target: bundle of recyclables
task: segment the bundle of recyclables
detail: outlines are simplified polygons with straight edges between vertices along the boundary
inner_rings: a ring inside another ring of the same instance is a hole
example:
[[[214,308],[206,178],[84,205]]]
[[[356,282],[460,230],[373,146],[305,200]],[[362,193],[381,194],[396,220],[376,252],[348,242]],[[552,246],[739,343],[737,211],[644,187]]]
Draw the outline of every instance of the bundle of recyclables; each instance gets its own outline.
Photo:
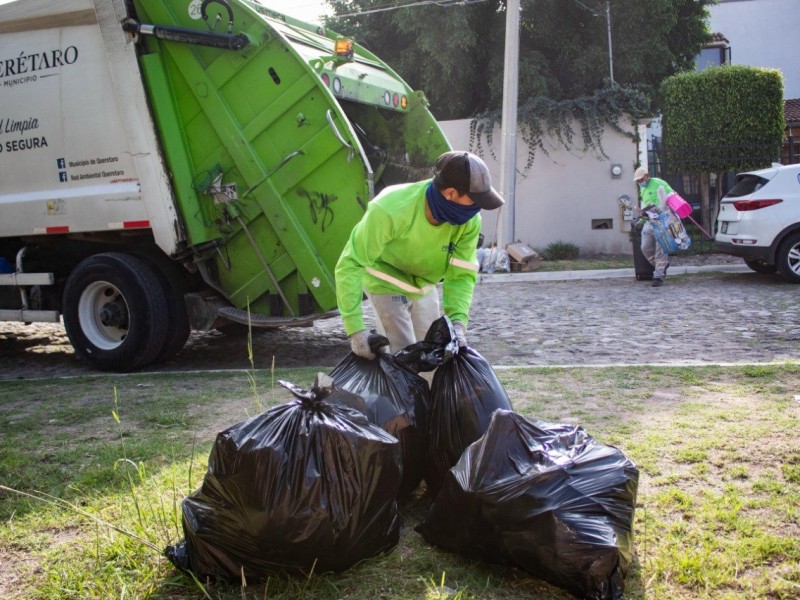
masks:
[[[649,207],[645,210],[644,214],[653,227],[653,231],[657,241],[665,253],[669,254],[690,248],[691,240],[681,221],[681,214],[685,215],[687,208],[691,213],[691,207],[675,193],[668,194],[662,185],[657,191],[659,202],[659,207]],[[673,204],[677,209],[673,209]]]
[[[657,214],[652,211],[647,211],[646,213],[651,224],[657,241],[667,255],[682,250],[688,249],[691,245],[691,240],[678,215],[669,208],[668,208]]]

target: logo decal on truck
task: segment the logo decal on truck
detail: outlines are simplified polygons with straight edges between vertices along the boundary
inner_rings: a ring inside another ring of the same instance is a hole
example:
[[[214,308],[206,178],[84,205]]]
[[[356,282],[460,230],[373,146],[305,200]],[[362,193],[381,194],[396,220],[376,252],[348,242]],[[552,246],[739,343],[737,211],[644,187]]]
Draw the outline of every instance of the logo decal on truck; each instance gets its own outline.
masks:
[[[20,52],[18,56],[7,58],[0,58],[0,78],[4,87],[10,87],[31,82],[35,82],[38,78],[51,76],[55,73],[43,74],[34,74],[44,71],[74,64],[78,60],[79,52],[77,46],[69,46],[64,49],[56,49],[32,53]]]

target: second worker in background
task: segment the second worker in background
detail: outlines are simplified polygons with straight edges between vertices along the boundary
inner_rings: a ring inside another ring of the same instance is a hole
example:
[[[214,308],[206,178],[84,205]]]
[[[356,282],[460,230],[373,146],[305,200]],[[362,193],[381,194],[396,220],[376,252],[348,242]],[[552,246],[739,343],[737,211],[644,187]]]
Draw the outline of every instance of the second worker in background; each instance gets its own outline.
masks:
[[[636,226],[641,232],[641,249],[644,256],[655,268],[653,275],[652,287],[659,287],[663,284],[669,264],[669,257],[658,242],[655,235],[653,225],[643,217]],[[662,196],[666,196],[674,191],[666,181],[650,176],[646,168],[638,167],[634,174],[634,180],[639,188],[640,208],[640,214],[644,215],[651,208],[658,212],[665,209],[661,205],[661,200],[658,193],[659,188],[663,188]]]

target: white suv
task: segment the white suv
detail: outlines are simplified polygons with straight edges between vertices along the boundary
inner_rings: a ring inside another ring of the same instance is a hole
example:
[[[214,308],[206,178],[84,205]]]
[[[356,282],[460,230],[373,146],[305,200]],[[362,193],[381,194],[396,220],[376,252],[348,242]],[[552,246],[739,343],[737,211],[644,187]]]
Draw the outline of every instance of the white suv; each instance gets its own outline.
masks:
[[[800,283],[800,164],[786,165],[773,164],[771,168],[737,174],[735,185],[721,201],[715,238],[716,245],[721,252],[741,257],[752,270],[761,273],[777,273],[791,283]]]

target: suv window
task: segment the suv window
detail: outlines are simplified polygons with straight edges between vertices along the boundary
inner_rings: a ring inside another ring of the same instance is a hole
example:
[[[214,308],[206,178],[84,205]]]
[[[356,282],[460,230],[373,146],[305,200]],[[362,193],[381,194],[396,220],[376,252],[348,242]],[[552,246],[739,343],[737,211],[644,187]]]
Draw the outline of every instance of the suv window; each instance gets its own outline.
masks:
[[[727,198],[736,197],[740,197],[752,194],[760,189],[769,182],[769,180],[755,175],[744,175],[726,195]]]

